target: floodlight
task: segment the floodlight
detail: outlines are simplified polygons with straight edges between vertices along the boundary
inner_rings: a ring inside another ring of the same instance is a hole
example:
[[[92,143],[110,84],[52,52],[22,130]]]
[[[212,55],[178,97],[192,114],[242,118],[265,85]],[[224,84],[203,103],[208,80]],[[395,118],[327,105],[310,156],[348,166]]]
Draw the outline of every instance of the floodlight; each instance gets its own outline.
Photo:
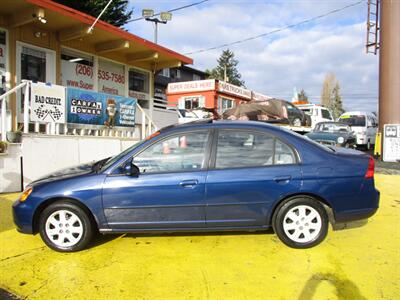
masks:
[[[172,14],[169,12],[162,12],[160,15],[162,21],[170,21],[172,18]]]
[[[143,9],[142,12],[142,17],[147,18],[153,17],[154,15],[154,10],[150,9]]]

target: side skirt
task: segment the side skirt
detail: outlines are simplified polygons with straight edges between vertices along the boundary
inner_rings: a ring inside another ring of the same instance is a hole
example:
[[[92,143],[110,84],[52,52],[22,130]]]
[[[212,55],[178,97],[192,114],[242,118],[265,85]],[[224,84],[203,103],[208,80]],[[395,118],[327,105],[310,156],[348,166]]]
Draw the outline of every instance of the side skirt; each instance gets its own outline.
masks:
[[[216,232],[235,231],[239,232],[242,231],[247,232],[262,231],[269,230],[270,226],[265,225],[263,226],[253,226],[243,227],[245,226],[237,227],[215,227],[193,228],[157,228],[135,229],[115,229],[103,228],[99,229],[100,233],[104,234],[123,233],[162,233],[185,232]]]

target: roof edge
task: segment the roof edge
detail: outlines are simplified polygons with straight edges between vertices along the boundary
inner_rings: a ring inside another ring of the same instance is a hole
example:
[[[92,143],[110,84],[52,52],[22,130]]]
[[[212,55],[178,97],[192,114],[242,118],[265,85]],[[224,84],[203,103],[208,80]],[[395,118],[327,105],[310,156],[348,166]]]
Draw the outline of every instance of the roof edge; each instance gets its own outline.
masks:
[[[117,35],[128,40],[130,40],[146,46],[153,50],[166,53],[173,56],[177,59],[185,64],[193,64],[193,59],[174,51],[159,45],[135,35],[99,19],[94,27],[104,30]],[[96,18],[74,9],[52,1],[48,0],[25,0],[25,2],[42,7],[72,18],[88,25],[92,25]]]

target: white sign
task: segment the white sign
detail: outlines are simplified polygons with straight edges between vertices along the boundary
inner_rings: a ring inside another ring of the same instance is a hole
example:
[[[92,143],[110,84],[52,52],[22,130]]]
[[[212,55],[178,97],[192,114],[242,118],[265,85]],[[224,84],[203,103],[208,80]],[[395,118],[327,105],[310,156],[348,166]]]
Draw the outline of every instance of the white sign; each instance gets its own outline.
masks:
[[[266,95],[260,93],[254,92],[252,92],[252,100],[259,101],[263,101],[271,99],[273,97],[270,97]]]
[[[384,125],[383,148],[383,160],[389,162],[396,162],[400,161],[400,124],[386,124]]]
[[[168,89],[167,87],[168,94],[178,93],[185,92],[194,92],[201,91],[214,90],[215,88],[215,81],[216,80],[213,79],[209,80],[204,80],[192,81],[184,82],[172,83],[168,84]]]
[[[65,87],[56,85],[48,85],[41,83],[31,83],[31,106],[30,117],[31,121],[36,122],[64,123],[66,118],[65,113]]]
[[[125,83],[124,66],[119,64],[114,63],[109,61],[99,59],[98,82],[98,91],[108,94],[119,95],[125,95]]]
[[[146,93],[130,90],[129,91],[129,97],[138,99],[139,100],[150,100],[150,95]]]
[[[251,91],[241,87],[239,87],[235,85],[221,81],[219,81],[218,91],[234,95],[249,99],[253,98],[252,97],[252,93]]]
[[[61,61],[62,81],[62,85],[69,87],[78,88],[88,90],[94,90],[94,71],[92,66],[71,62],[64,60]]]

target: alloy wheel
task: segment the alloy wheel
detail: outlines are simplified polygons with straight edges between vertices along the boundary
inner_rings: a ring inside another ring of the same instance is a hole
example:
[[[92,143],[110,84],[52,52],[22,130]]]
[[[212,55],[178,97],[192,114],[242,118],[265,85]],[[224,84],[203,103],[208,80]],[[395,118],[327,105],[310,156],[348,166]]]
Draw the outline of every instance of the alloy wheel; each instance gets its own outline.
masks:
[[[74,213],[68,210],[58,210],[54,212],[47,218],[45,226],[45,232],[49,240],[57,246],[60,247],[70,247],[76,245],[81,239],[83,235],[83,224],[81,219]]]
[[[299,205],[290,209],[285,215],[283,219],[283,229],[288,238],[295,242],[300,243],[309,243],[317,238],[322,228],[322,222],[321,217],[317,210],[310,206],[304,205]]]

